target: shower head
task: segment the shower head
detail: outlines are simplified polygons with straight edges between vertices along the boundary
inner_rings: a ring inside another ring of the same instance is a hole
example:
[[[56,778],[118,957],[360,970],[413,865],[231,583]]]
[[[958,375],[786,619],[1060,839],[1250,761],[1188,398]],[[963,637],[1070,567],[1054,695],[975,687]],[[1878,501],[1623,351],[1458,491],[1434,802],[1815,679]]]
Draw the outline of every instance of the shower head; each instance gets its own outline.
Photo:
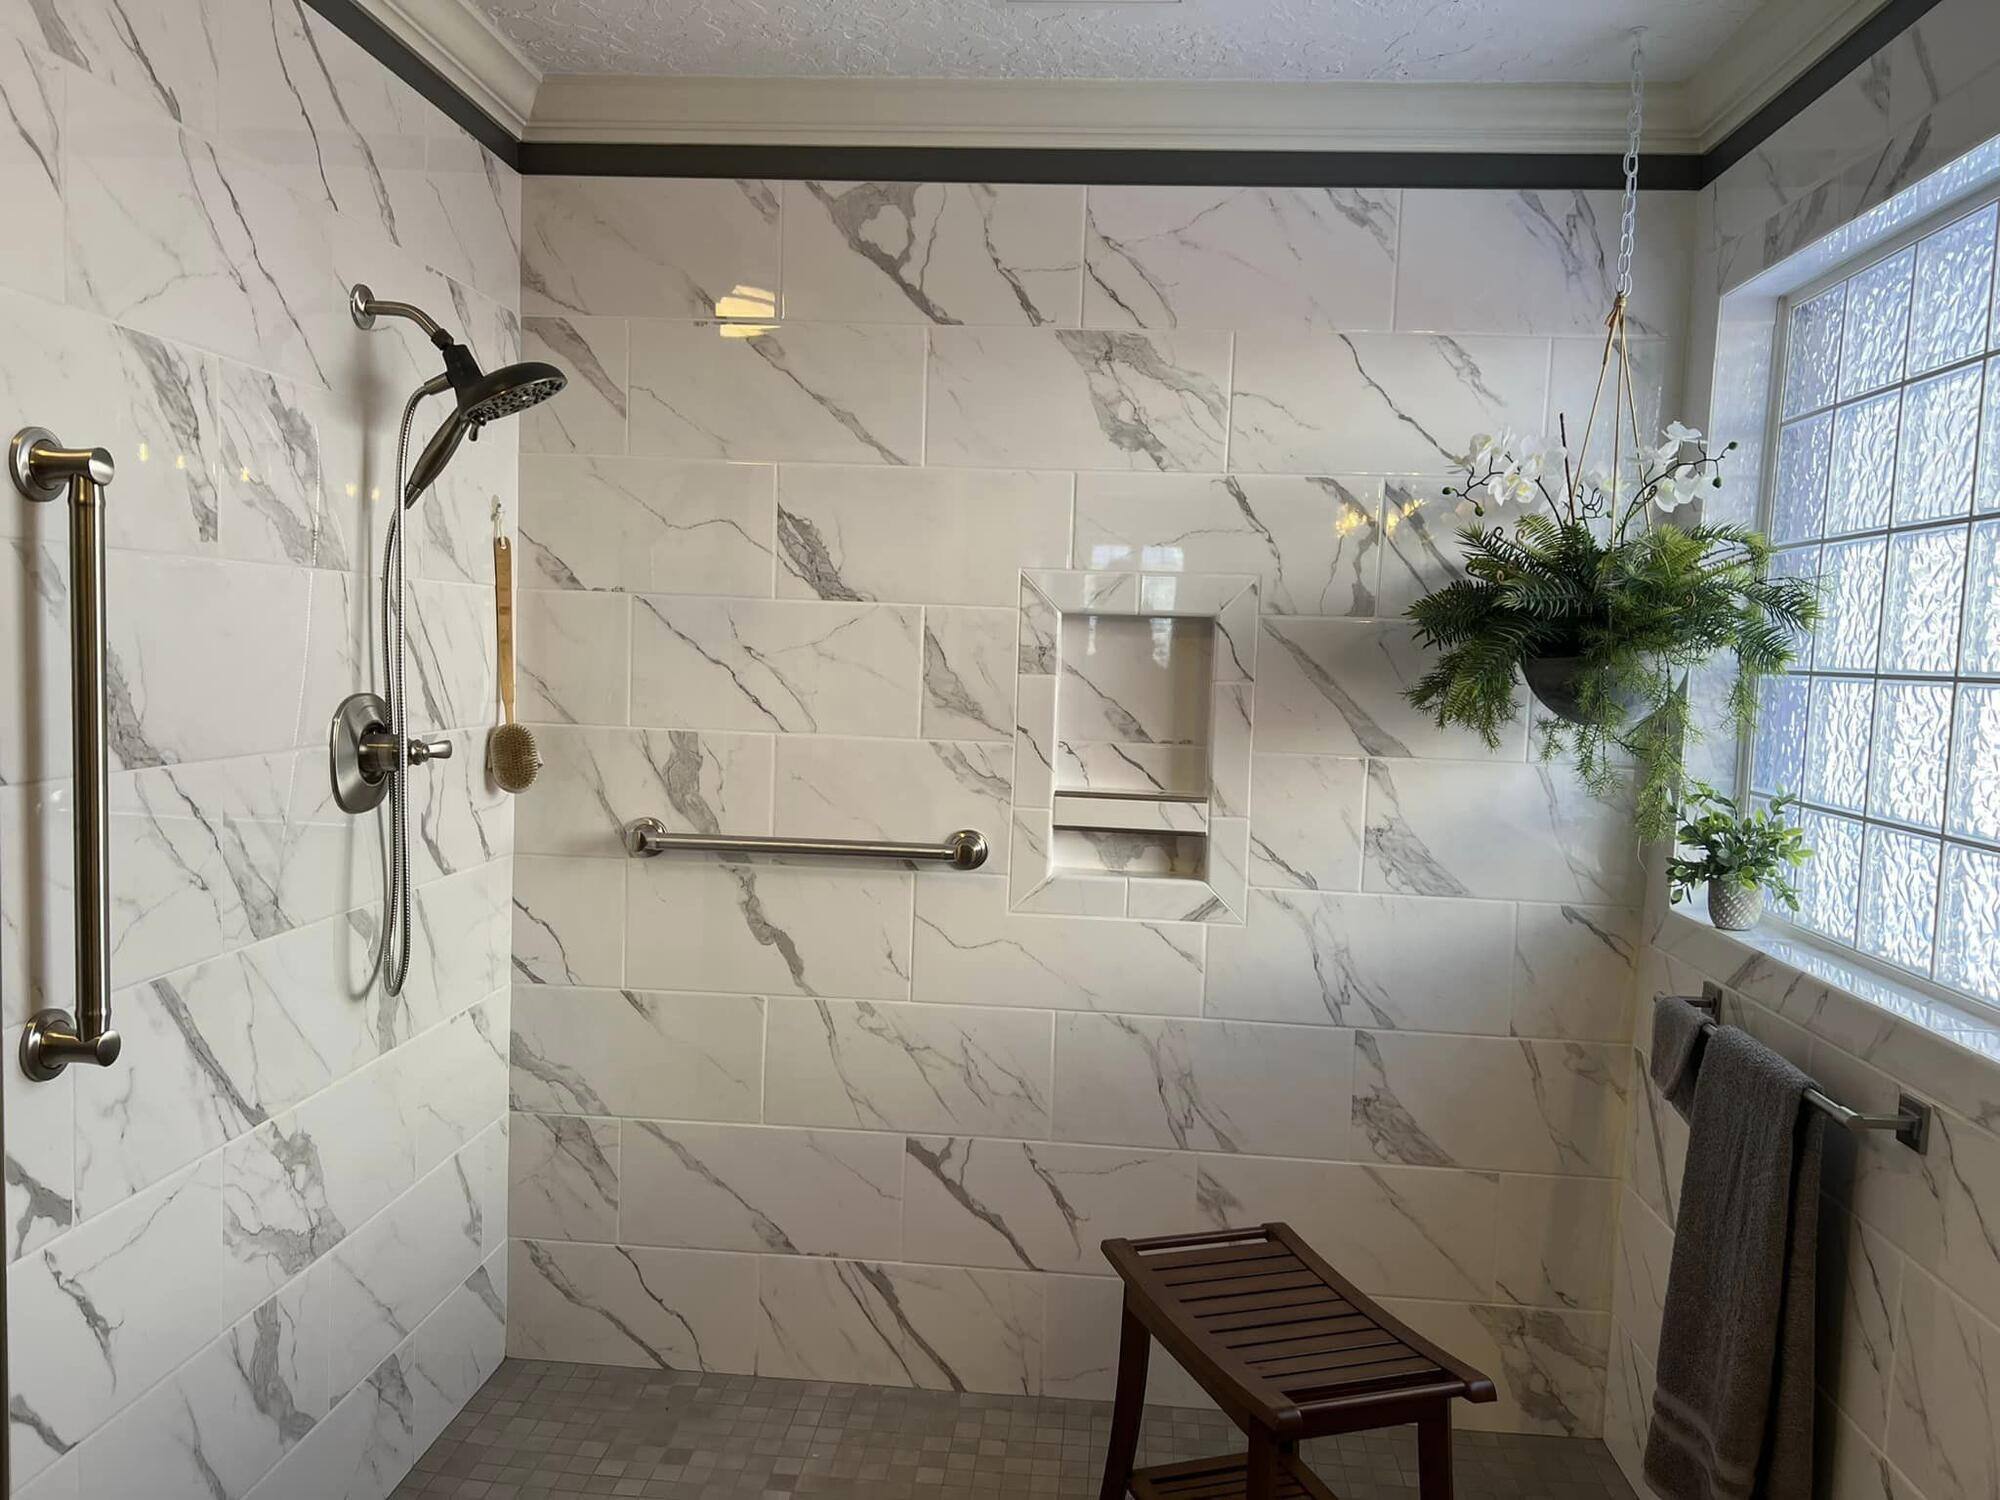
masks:
[[[452,337],[441,325],[413,305],[375,298],[367,286],[358,284],[351,289],[350,306],[355,323],[363,329],[373,329],[379,316],[400,316],[418,324],[442,354],[446,370],[423,385],[424,394],[454,393],[458,405],[432,436],[410,471],[402,501],[407,507],[438,479],[464,439],[475,439],[484,423],[517,414],[559,393],[568,382],[562,371],[549,363],[529,361],[508,365],[491,372],[483,371],[469,349]]]

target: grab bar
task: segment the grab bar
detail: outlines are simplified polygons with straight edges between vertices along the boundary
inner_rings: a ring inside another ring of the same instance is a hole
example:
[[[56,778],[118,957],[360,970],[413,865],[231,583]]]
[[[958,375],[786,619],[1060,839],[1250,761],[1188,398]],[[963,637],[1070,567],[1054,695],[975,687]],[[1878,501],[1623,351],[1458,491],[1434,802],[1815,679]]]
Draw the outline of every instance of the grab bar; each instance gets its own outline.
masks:
[[[657,818],[641,817],[625,825],[625,844],[630,857],[647,858],[674,851],[752,854],[825,856],[944,863],[957,870],[975,870],[985,863],[990,848],[984,835],[974,830],[958,830],[941,844],[863,840],[792,838],[671,833]]]
[[[104,448],[64,449],[47,430],[30,426],[16,432],[9,447],[9,468],[16,488],[31,501],[45,503],[69,495],[70,627],[74,797],[75,979],[76,1014],[54,1007],[36,1012],[22,1038],[19,1059],[25,1075],[38,1082],[55,1078],[73,1061],[109,1066],[119,1057],[121,1038],[111,1025],[105,583],[104,492],[116,472],[112,457]]]
[[[1830,1098],[1814,1086],[1804,1091],[1805,1102],[1831,1117],[1835,1123],[1851,1131],[1892,1131],[1899,1142],[1920,1154],[1927,1154],[1932,1113],[1931,1105],[1909,1093],[1899,1093],[1897,1114],[1891,1115],[1865,1114]],[[1661,998],[1678,999],[1708,1016],[1701,1027],[1704,1034],[1712,1033],[1719,1025],[1721,989],[1709,981],[1699,996],[1665,996]]]

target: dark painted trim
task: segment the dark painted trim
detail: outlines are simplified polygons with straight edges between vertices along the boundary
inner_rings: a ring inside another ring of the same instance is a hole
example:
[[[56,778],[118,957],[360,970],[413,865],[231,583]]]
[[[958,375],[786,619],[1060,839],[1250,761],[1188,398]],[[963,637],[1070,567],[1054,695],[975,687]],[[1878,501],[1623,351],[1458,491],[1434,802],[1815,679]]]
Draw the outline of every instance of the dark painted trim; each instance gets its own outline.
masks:
[[[650,176],[1155,185],[1405,187],[1531,189],[1614,189],[1622,185],[1621,158],[1611,153],[1343,152],[657,144],[519,142],[354,0],[303,0],[508,164],[526,175]],[[1658,191],[1692,191],[1715,181],[1941,1],[1887,0],[1874,14],[1705,155],[1650,155],[1642,160],[1641,187]]]
[[[1621,158],[1613,154],[1382,152],[831,146],[528,142],[520,146],[520,168],[526,175],[564,175],[1161,185],[1559,189],[1619,188],[1623,182]],[[1660,190],[1689,190],[1698,186],[1699,160],[1692,156],[1651,156],[1642,161],[1641,185]]]
[[[521,144],[507,129],[478,106],[354,0],[304,0],[312,8],[511,167],[519,169]]]
[[[1889,0],[1752,116],[1700,158],[1701,175],[1697,186],[1707,186],[1757,148],[1928,12],[1941,0]]]

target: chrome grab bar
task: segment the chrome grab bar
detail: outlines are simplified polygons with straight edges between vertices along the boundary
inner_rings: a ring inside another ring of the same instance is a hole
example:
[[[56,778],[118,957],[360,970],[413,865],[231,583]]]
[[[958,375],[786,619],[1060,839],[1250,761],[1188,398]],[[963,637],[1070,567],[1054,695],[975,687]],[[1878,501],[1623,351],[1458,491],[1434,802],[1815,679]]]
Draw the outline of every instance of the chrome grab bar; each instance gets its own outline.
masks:
[[[1898,1095],[1898,1113],[1891,1115],[1873,1115],[1862,1113],[1833,1099],[1811,1086],[1803,1094],[1806,1103],[1831,1117],[1835,1123],[1850,1131],[1891,1131],[1899,1142],[1920,1154],[1927,1154],[1933,1109],[1928,1103],[1906,1092]],[[1715,1031],[1720,1023],[1722,990],[1712,982],[1705,982],[1700,996],[1661,996],[1679,1000],[1707,1016],[1701,1027],[1704,1034]]]
[[[75,1015],[58,1007],[41,1010],[31,1020],[21,1040],[20,1061],[25,1075],[40,1082],[55,1078],[73,1061],[109,1066],[119,1057],[121,1038],[111,1025],[111,1005],[105,583],[104,492],[116,472],[112,456],[103,448],[64,449],[46,429],[25,426],[10,442],[8,465],[16,488],[29,500],[46,504],[68,493],[71,679],[73,720],[75,939]]]
[[[657,818],[641,817],[625,825],[625,844],[630,857],[647,858],[674,851],[780,855],[807,855],[943,863],[957,870],[974,870],[985,864],[990,849],[984,835],[974,830],[958,830],[941,844],[863,840],[792,838],[671,833]]]

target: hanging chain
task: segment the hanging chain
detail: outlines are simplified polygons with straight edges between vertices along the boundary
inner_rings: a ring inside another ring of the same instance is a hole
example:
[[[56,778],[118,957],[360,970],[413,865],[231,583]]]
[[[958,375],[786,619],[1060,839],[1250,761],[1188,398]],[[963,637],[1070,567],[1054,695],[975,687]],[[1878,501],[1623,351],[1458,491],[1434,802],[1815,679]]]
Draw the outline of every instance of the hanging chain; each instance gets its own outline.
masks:
[[[1642,30],[1634,31],[1631,57],[1630,100],[1627,122],[1627,147],[1623,160],[1625,182],[1621,214],[1616,290],[1619,299],[1629,299],[1632,289],[1632,264],[1634,255],[1638,204],[1639,155],[1643,118]]]

